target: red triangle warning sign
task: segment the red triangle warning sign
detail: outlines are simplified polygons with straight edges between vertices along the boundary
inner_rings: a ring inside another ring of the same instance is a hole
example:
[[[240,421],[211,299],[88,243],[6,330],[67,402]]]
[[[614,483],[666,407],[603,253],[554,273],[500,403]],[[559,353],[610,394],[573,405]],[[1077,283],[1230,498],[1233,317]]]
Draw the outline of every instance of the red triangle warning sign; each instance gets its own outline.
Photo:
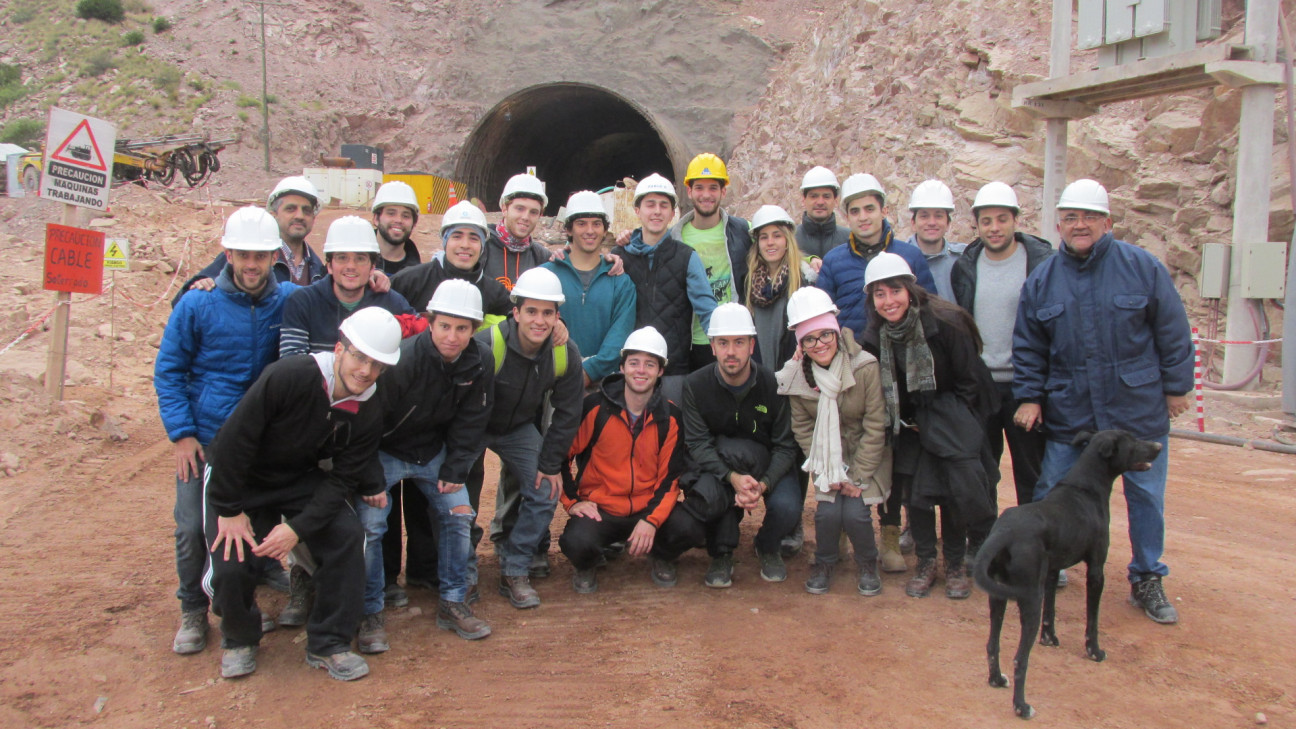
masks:
[[[72,133],[59,145],[52,156],[53,159],[78,167],[91,169],[107,172],[108,168],[88,121],[84,119],[74,128]]]

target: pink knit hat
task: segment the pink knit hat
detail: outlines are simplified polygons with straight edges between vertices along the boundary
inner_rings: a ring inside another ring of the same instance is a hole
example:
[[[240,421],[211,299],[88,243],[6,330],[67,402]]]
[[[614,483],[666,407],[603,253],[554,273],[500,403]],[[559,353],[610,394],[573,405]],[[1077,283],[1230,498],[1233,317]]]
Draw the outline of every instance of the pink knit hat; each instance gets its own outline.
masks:
[[[796,325],[795,332],[796,339],[798,343],[807,335],[812,332],[824,329],[830,329],[839,333],[841,330],[836,316],[831,312],[826,312],[806,320]]]

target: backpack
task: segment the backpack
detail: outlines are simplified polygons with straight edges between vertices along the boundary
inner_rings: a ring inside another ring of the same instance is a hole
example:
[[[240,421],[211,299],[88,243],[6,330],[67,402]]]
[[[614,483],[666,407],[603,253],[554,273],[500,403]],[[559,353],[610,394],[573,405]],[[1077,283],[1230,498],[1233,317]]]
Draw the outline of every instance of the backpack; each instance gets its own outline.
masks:
[[[491,328],[491,340],[495,374],[498,374],[502,366],[507,350],[507,344],[501,328],[503,321]],[[566,374],[568,363],[567,348],[565,345],[551,347],[553,357],[555,378],[560,378]]]
[[[600,403],[595,419],[593,432],[585,448],[574,457],[577,469],[574,483],[578,483],[582,480],[585,469],[592,455],[592,451],[612,413],[613,408],[608,407],[607,403]],[[667,418],[653,417],[658,433],[658,451],[662,449],[667,438],[670,424],[669,409],[667,409]],[[563,472],[565,476],[570,473],[570,468],[564,468]],[[640,418],[646,417],[647,411]]]

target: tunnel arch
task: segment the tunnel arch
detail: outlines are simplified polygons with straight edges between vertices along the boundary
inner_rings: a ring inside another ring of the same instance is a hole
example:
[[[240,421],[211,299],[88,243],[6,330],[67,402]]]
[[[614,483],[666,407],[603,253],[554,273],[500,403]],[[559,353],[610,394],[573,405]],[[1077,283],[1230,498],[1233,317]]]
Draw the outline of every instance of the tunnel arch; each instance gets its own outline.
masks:
[[[592,85],[565,82],[537,85],[517,91],[496,104],[475,126],[459,154],[455,166],[455,180],[466,183],[470,196],[478,197],[493,211],[507,179],[533,165],[546,184],[549,201],[545,214],[554,215],[572,192],[583,189],[599,190],[628,176],[638,180],[655,171],[675,181],[686,160],[687,152],[664,122],[642,107],[612,91]]]

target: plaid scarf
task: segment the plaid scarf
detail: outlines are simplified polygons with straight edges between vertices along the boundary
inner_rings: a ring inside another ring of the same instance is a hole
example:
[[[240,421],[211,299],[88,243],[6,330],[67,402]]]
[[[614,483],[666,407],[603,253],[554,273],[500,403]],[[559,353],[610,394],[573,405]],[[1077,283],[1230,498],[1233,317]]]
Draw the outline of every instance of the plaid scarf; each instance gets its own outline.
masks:
[[[508,232],[503,222],[499,222],[496,226],[495,232],[506,249],[515,253],[521,253],[526,251],[531,245],[531,238],[530,236],[520,241],[515,240]]]
[[[772,280],[765,265],[757,265],[751,277],[751,304],[763,308],[767,308],[773,304],[785,294],[788,286],[789,272],[788,264],[784,262]]]
[[[892,433],[899,433],[901,422],[898,389],[896,379],[896,359],[894,349],[896,345],[903,346],[902,356],[906,373],[906,391],[910,393],[936,390],[936,384],[932,354],[926,342],[918,307],[911,304],[904,319],[897,323],[885,322],[881,328],[879,359],[882,389]]]

